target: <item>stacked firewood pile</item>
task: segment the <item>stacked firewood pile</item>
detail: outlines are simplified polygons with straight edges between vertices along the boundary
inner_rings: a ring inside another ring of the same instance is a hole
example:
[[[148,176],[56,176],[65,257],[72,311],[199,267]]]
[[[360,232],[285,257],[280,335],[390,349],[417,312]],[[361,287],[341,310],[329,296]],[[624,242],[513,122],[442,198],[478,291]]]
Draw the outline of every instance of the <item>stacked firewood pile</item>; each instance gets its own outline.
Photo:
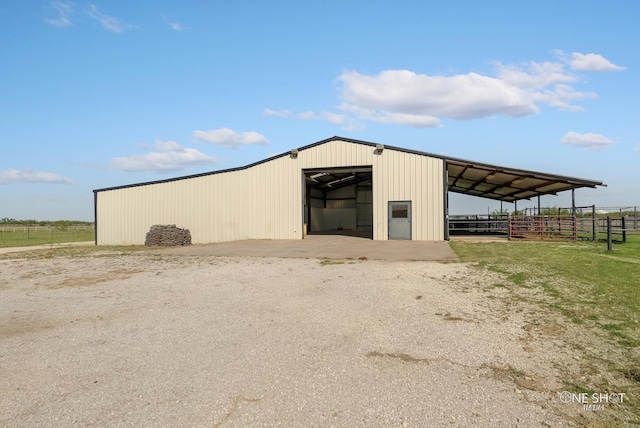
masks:
[[[176,227],[176,225],[153,225],[147,233],[145,241],[145,246],[178,246],[191,245],[191,235],[189,230]]]

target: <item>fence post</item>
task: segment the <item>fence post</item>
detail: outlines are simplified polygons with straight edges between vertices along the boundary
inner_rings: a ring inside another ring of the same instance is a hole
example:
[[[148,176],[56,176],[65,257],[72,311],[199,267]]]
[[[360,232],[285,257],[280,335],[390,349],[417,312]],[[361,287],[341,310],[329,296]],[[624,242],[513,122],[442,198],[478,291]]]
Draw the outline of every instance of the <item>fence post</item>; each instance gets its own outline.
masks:
[[[612,250],[612,221],[611,216],[607,216],[607,250],[610,251]]]
[[[597,240],[596,239],[596,208],[594,204],[592,207],[592,229],[593,241]]]
[[[621,220],[622,224],[622,234],[623,242],[626,243],[627,241],[626,222],[626,216],[623,216]]]

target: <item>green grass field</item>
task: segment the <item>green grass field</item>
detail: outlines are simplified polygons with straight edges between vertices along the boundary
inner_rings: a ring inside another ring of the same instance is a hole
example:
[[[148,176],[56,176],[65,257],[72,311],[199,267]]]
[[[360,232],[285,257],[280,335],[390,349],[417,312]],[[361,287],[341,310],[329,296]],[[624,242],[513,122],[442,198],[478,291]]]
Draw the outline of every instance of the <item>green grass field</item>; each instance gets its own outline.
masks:
[[[463,262],[475,263],[478,267],[505,275],[505,283],[495,285],[507,288],[514,309],[523,299],[540,307],[540,319],[547,313],[577,328],[571,329],[579,336],[596,338],[597,347],[588,348],[580,346],[580,338],[569,336],[563,338],[590,361],[592,373],[602,373],[593,380],[566,379],[566,388],[577,391],[615,390],[621,384],[625,384],[625,390],[633,400],[627,407],[636,424],[640,421],[640,234],[629,235],[627,243],[616,243],[611,251],[607,251],[607,243],[602,241],[548,242],[452,242],[451,246]],[[605,373],[613,373],[608,382]]]
[[[91,230],[67,230],[67,228],[61,227],[60,228],[52,227],[50,231],[18,231],[14,232],[8,231],[4,232],[0,232],[0,248],[7,247],[22,247],[40,245],[48,245],[58,243],[94,241],[94,232]]]
[[[475,262],[492,270],[505,273],[514,283],[540,287],[557,299],[557,306],[571,316],[573,322],[580,323],[587,319],[602,317],[631,330],[635,337],[629,342],[636,346],[640,345],[640,326],[638,322],[640,315],[640,235],[629,236],[628,242],[615,244],[612,252],[607,250],[606,243],[600,241],[592,242],[496,242],[490,243],[452,242],[452,247],[464,262]]]

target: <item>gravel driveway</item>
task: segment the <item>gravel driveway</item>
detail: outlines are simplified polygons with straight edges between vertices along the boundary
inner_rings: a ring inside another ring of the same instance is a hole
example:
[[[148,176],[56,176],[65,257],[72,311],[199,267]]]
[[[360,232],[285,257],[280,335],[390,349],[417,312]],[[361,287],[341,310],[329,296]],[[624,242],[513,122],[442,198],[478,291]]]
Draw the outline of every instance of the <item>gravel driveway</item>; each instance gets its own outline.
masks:
[[[545,343],[544,337],[527,328],[530,314],[487,296],[487,287],[497,281],[493,274],[459,263],[181,256],[149,253],[123,254],[104,252],[91,257],[0,260],[0,426],[291,426],[364,426],[572,426],[572,421],[558,413],[558,382],[553,363],[559,358]]]

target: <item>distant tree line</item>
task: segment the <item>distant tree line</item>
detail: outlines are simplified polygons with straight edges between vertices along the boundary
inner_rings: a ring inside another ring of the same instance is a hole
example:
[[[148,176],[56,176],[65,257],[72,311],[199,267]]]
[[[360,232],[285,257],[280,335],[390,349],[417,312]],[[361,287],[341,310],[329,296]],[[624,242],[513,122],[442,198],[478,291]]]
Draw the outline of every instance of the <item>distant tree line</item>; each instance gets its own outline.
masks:
[[[24,220],[19,220],[11,218],[5,217],[0,219],[0,225],[9,225],[32,226],[48,226],[63,227],[79,225],[92,225],[94,222],[82,221],[67,220],[45,221],[40,221],[28,219]]]
[[[598,218],[606,218],[607,216],[616,217],[622,217],[626,216],[631,217],[635,217],[639,215],[640,211],[639,212],[635,206],[636,209],[612,210],[609,212],[603,212],[597,209],[597,206],[595,216]],[[559,208],[555,206],[551,207],[547,207],[541,208],[541,215],[551,216],[555,216],[559,215],[564,216],[571,215],[571,210],[568,208]],[[533,208],[527,208],[527,209],[510,212],[506,209],[497,209],[492,212],[491,215],[495,216],[511,214],[514,215],[529,215],[538,214],[537,209]],[[591,208],[577,209],[575,216],[585,218],[592,217],[593,213]]]

